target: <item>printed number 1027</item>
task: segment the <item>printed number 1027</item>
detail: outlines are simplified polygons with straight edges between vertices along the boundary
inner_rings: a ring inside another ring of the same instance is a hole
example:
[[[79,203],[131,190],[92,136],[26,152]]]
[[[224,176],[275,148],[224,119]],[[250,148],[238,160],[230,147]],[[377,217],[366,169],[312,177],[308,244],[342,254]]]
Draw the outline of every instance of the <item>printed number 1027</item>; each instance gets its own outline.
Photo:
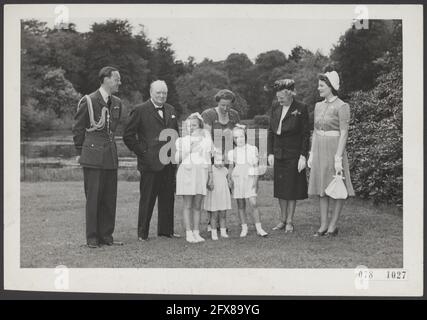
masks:
[[[389,280],[406,280],[406,271],[392,271],[388,270],[386,275],[386,279]]]

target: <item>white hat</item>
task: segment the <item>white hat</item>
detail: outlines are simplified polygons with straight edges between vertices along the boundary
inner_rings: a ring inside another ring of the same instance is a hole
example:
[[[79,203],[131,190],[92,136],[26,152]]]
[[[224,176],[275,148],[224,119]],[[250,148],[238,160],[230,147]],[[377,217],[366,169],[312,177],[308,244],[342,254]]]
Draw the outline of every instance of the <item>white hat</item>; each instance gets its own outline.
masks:
[[[340,86],[339,82],[340,82],[338,73],[336,71],[332,71],[330,72],[326,72],[325,75],[328,79],[332,86],[336,91],[338,91]]]

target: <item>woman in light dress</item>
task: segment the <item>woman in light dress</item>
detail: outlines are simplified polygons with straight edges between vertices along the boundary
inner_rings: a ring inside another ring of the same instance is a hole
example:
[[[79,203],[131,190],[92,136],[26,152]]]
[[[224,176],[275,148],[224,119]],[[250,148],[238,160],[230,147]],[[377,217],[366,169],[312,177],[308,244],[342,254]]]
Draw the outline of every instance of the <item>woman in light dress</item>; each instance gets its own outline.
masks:
[[[308,194],[311,196],[320,196],[320,227],[314,236],[335,236],[339,233],[337,225],[345,200],[343,199],[335,200],[332,216],[328,223],[328,212],[332,199],[325,194],[325,190],[336,174],[343,174],[346,187],[349,196],[354,196],[354,192],[350,176],[349,167],[349,163],[345,149],[347,141],[350,118],[350,106],[338,97],[338,93],[340,81],[337,71],[332,71],[319,75],[318,88],[320,96],[325,99],[315,105],[314,116],[314,127],[311,150],[307,165],[311,168],[309,180]]]

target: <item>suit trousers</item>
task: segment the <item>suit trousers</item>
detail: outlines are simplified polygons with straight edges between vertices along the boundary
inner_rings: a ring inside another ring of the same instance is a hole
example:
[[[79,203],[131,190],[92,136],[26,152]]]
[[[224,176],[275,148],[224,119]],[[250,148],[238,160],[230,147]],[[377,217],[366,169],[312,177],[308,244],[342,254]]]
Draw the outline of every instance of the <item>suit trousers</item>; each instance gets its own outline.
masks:
[[[87,243],[90,244],[109,243],[113,241],[113,234],[115,225],[117,190],[117,169],[103,169],[84,167],[84,187],[86,199],[86,233]]]
[[[148,238],[150,223],[156,199],[158,200],[158,223],[157,234],[169,236],[173,235],[174,231],[174,204],[175,182],[175,167],[169,163],[160,171],[141,171],[140,188],[140,196],[138,222],[138,237],[145,239]]]

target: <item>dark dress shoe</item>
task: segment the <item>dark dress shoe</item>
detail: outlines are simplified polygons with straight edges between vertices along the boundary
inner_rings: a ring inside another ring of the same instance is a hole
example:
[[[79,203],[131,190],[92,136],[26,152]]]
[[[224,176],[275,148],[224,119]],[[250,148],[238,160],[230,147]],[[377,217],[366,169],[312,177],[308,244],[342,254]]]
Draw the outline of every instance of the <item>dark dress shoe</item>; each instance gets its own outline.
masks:
[[[110,242],[106,242],[105,244],[108,246],[120,246],[124,245],[124,243],[119,241],[114,241]]]
[[[323,231],[318,231],[313,234],[314,238],[315,237],[325,236],[327,233],[327,229]]]
[[[175,234],[166,234],[168,235],[164,234],[160,234],[157,236],[161,237],[174,238],[181,238],[181,235],[177,234],[173,233]]]
[[[334,237],[338,235],[338,228],[335,228],[335,230],[331,232],[327,232],[326,235],[328,237]]]

